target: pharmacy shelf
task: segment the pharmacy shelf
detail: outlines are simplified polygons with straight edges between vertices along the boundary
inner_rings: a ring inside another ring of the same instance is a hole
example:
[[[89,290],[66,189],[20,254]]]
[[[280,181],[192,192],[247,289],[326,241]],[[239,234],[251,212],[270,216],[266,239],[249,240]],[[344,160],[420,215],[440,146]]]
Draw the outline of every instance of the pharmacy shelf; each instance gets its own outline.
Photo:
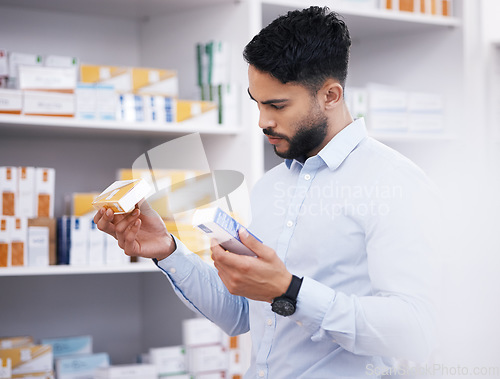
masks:
[[[95,134],[104,135],[139,135],[145,137],[186,134],[199,132],[200,134],[215,135],[235,135],[241,133],[242,128],[238,127],[231,127],[223,125],[211,125],[203,123],[195,119],[185,121],[181,123],[162,124],[143,122],[105,121],[84,120],[65,117],[37,116],[7,115],[0,115],[0,135],[6,133],[12,134],[24,131],[28,131],[32,132],[41,131],[45,134],[46,132],[67,133],[91,132]]]
[[[127,265],[105,266],[81,266],[59,265],[40,267],[16,267],[0,268],[0,277],[27,276],[63,275],[86,274],[102,274],[125,273],[157,272],[161,272],[153,262],[132,263]]]
[[[403,12],[377,8],[371,9],[343,6],[336,5],[335,1],[328,1],[323,3],[328,6],[333,10],[343,16],[350,29],[351,35],[355,38],[377,38],[384,35],[414,33],[424,31],[429,31],[433,29],[452,28],[461,26],[461,19],[454,17],[449,17],[407,12]],[[262,4],[265,11],[265,17],[263,24],[267,24],[278,15],[283,14],[286,9],[301,8],[318,4],[313,2],[297,0],[264,0]]]
[[[427,132],[429,133],[420,132],[422,133],[408,132],[380,132],[368,131],[368,134],[375,139],[382,142],[406,142],[410,143],[414,142],[453,141],[457,139],[457,135],[450,133],[445,133],[437,132],[433,133]]]

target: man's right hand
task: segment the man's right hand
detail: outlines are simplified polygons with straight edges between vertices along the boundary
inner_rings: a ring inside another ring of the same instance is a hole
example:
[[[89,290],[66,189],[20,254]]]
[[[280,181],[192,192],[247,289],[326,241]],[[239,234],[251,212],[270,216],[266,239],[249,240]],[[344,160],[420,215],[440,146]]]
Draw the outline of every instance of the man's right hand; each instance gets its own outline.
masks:
[[[161,260],[169,256],[176,248],[175,241],[167,230],[163,220],[149,205],[145,200],[144,202],[132,212],[127,214],[120,214],[116,215],[109,209],[101,208],[94,217],[94,221],[98,229],[114,237],[118,241],[118,245],[124,250],[125,254],[132,256],[138,256],[148,258],[154,258]]]

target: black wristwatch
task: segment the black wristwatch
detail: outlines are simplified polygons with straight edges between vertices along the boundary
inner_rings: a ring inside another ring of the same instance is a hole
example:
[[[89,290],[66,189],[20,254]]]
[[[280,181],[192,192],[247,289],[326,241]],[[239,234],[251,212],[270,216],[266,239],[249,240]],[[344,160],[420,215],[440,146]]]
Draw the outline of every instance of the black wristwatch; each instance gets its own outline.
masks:
[[[298,295],[303,279],[293,275],[291,282],[286,292],[282,295],[274,299],[271,305],[272,311],[282,316],[289,316],[295,313],[296,309],[296,304]]]

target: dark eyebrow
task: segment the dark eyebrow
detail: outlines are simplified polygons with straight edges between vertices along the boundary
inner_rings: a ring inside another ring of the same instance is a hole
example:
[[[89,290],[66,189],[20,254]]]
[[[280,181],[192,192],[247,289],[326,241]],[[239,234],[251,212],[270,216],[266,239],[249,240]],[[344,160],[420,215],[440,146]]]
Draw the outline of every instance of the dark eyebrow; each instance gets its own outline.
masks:
[[[271,99],[261,102],[261,103],[266,105],[271,104],[287,102],[289,100],[287,99]],[[247,89],[247,91],[249,95],[252,100],[257,102],[253,97],[251,94],[249,89]]]

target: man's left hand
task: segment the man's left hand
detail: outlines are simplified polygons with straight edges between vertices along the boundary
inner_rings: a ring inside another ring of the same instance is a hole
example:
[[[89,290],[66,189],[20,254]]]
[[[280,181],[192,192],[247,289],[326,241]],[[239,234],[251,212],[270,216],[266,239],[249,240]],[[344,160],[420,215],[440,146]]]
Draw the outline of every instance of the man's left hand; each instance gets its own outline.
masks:
[[[240,255],[226,251],[219,245],[212,246],[211,251],[215,266],[221,279],[231,294],[245,297],[253,300],[264,301],[271,303],[273,299],[285,293],[289,286],[292,278],[285,265],[277,255],[273,249],[265,245],[259,241],[242,228],[239,232],[240,239],[242,243],[255,253],[257,257]]]

